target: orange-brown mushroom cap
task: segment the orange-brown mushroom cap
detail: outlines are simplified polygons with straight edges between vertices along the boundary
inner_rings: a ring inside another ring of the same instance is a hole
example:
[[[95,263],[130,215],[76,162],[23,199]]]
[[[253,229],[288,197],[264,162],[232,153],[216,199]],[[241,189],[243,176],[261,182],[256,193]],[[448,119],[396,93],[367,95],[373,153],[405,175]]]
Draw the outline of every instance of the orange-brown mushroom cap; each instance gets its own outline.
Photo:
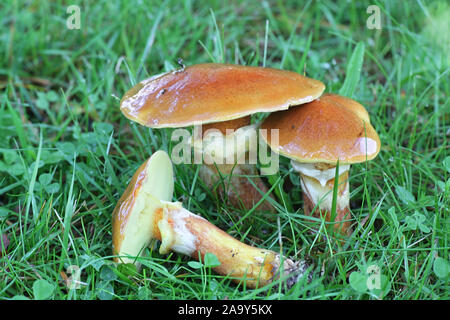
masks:
[[[114,254],[118,254],[120,246],[125,236],[125,228],[132,211],[134,204],[135,204],[138,193],[141,190],[142,184],[146,176],[146,172],[145,170],[147,163],[147,161],[140,166],[133,176],[129,184],[117,203],[112,215],[113,241]]]
[[[154,209],[151,202],[148,199],[154,198],[158,200],[168,201],[172,199],[174,185],[172,164],[167,153],[161,150],[156,152],[146,161],[136,171],[126,189],[116,205],[112,215],[112,234],[113,254],[118,255],[123,255],[138,256],[143,248],[150,241],[152,237]],[[123,261],[129,261],[126,257]]]
[[[314,163],[327,163],[334,164],[339,160],[341,164],[349,164],[361,162],[375,158],[379,151],[381,143],[377,133],[370,123],[369,115],[363,106],[351,99],[333,94],[325,94],[318,99],[312,102],[283,111],[273,113],[262,123],[261,129],[267,129],[267,134],[262,134],[263,138],[275,152],[299,162]],[[279,129],[279,145],[272,144],[271,129]]]
[[[270,112],[286,109],[290,106],[305,103],[312,101],[321,95],[325,88],[324,84],[317,80],[311,79],[294,72],[269,68],[209,63],[195,65],[179,70],[152,77],[139,83],[127,92],[122,99],[120,105],[121,110],[126,117],[143,125],[154,128],[173,127],[181,127],[232,120],[259,112]]]

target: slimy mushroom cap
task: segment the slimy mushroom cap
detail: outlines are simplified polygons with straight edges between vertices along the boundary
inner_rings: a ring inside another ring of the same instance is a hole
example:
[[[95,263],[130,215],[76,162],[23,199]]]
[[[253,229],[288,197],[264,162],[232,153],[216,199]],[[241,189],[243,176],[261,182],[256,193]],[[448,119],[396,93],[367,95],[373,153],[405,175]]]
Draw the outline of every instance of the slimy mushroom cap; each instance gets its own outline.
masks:
[[[259,112],[270,112],[287,109],[291,106],[309,102],[320,96],[325,88],[324,84],[317,80],[308,78],[297,73],[290,71],[261,67],[244,66],[228,64],[208,63],[194,65],[178,70],[158,75],[142,81],[129,90],[121,100],[120,107],[124,115],[131,120],[152,128],[184,127],[233,120]]]
[[[370,123],[369,115],[362,105],[351,99],[333,94],[325,94],[316,100],[299,106],[293,107],[288,110],[276,112],[268,116],[260,127],[268,132],[262,134],[263,139],[268,143],[272,150],[297,162],[335,164],[339,160],[341,164],[349,164],[362,162],[374,159],[379,152],[381,143],[378,135]],[[276,145],[272,142],[271,129],[279,129],[279,143]]]

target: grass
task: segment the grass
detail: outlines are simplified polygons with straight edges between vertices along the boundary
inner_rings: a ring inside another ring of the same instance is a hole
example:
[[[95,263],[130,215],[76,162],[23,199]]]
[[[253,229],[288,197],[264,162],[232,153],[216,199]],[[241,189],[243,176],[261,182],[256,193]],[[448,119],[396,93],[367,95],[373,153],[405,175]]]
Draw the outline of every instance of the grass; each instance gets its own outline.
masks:
[[[294,1],[233,2],[225,5],[220,1],[197,2],[191,1],[6,1],[0,5],[0,233],[9,239],[8,251],[0,260],[0,299],[22,298],[43,299],[362,299],[448,299],[448,251],[450,172],[447,139],[450,133],[448,26],[449,5],[444,1],[309,1],[301,5]],[[188,65],[211,61],[266,66],[296,71],[325,82],[328,92],[344,92],[366,106],[383,145],[379,156],[371,162],[351,166],[351,202],[355,231],[343,245],[324,240],[308,231],[316,221],[303,215],[299,177],[289,170],[288,159],[282,159],[279,177],[269,181],[275,184],[279,214],[271,220],[237,211],[214,197],[198,178],[196,166],[176,165],[175,199],[244,242],[298,257],[307,257],[317,266],[310,284],[300,283],[285,293],[274,287],[248,290],[213,272],[207,264],[193,266],[188,258],[175,254],[161,255],[152,246],[140,274],[125,266],[117,267],[111,263],[111,212],[136,168],[157,149],[171,150],[170,130],[151,130],[127,121],[118,108],[120,96],[135,83],[149,76],[175,68],[179,57]],[[81,30],[66,29],[67,6],[77,3],[81,9]],[[373,3],[381,9],[381,30],[368,29],[366,8]],[[369,290],[365,285],[370,265],[379,267],[383,291]],[[68,289],[66,280],[79,277],[82,283],[78,288]]]

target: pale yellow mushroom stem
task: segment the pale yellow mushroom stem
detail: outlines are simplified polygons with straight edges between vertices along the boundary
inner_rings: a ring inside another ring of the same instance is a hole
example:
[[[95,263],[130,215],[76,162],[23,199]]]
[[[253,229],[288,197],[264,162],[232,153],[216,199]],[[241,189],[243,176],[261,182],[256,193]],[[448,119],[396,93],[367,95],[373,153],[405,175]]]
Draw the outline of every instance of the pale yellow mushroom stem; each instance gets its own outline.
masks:
[[[250,246],[234,238],[205,219],[183,208],[180,203],[170,203],[164,202],[160,208],[156,209],[152,233],[156,239],[161,240],[160,253],[163,254],[172,251],[186,255],[198,260],[204,260],[205,253],[212,253],[220,260],[220,265],[214,268],[217,273],[227,276],[235,282],[245,282],[246,286],[250,288],[261,287],[271,283],[282,275],[286,277],[285,282],[288,288],[295,284],[305,273],[307,268],[306,262],[302,261],[295,262],[273,251]]]
[[[295,170],[299,172],[301,180],[301,185],[303,193],[304,207],[304,211],[305,215],[311,215],[315,217],[322,218],[327,222],[334,222],[333,229],[342,234],[347,234],[351,233],[351,216],[349,202],[349,184],[348,180],[350,165],[341,165],[339,171],[338,186],[336,204],[336,212],[334,217],[332,217],[332,212],[333,192],[335,180],[335,165],[324,164],[324,163],[309,164],[292,161],[292,165]]]
[[[268,188],[260,177],[256,165],[256,147],[257,139],[256,126],[250,125],[250,116],[222,122],[213,123],[201,126],[201,137],[194,135],[194,150],[203,160],[199,172],[199,176],[209,189],[217,194],[235,208],[241,208],[245,210],[250,210],[263,198],[268,191]],[[260,203],[256,209],[260,212],[264,211],[273,213],[276,211],[273,205],[266,199]],[[252,154],[254,157],[254,163],[250,163]],[[250,147],[255,149],[249,151]],[[273,197],[270,193],[269,197]]]
[[[112,231],[113,252],[116,262],[123,263],[135,263],[138,267],[145,248],[155,239],[161,240],[160,253],[165,254],[171,251],[186,255],[203,261],[206,253],[212,253],[218,258],[220,264],[214,270],[236,282],[244,282],[248,288],[255,288],[269,284],[275,280],[281,278],[288,288],[295,284],[306,272],[308,264],[303,261],[295,262],[273,251],[253,247],[235,239],[206,220],[182,207],[180,202],[170,202],[173,196],[173,174],[172,165],[168,155],[162,151],[158,151],[135,172],[128,186],[118,202],[113,212]]]

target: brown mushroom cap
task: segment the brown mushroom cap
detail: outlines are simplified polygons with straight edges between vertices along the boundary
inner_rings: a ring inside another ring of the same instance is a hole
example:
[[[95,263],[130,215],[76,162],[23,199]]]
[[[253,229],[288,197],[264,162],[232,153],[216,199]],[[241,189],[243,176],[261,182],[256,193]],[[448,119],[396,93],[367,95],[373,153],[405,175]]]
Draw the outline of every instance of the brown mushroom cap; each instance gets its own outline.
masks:
[[[335,164],[339,158],[340,164],[349,164],[361,162],[375,158],[380,149],[380,140],[376,132],[370,123],[369,115],[362,105],[348,98],[332,94],[324,94],[318,99],[312,102],[283,111],[273,113],[261,124],[261,129],[267,129],[267,134],[262,134],[263,138],[275,152],[299,162],[314,163],[326,163]],[[279,146],[271,145],[271,129],[279,129]]]
[[[154,198],[160,200],[168,201],[172,200],[173,191],[174,185],[172,164],[167,153],[163,151],[157,151],[145,162],[140,166],[133,176],[128,186],[119,200],[113,212],[112,221],[112,231],[113,253],[119,255],[126,254],[132,256],[137,256],[145,245],[146,246],[152,237],[153,213],[148,198]]]
[[[181,127],[232,120],[259,112],[270,112],[286,109],[290,106],[309,102],[320,96],[325,88],[324,84],[317,80],[311,79],[294,72],[269,68],[210,63],[195,65],[179,70],[152,77],[139,83],[126,93],[121,101],[120,108],[124,115],[131,120],[152,128],[175,127]]]

